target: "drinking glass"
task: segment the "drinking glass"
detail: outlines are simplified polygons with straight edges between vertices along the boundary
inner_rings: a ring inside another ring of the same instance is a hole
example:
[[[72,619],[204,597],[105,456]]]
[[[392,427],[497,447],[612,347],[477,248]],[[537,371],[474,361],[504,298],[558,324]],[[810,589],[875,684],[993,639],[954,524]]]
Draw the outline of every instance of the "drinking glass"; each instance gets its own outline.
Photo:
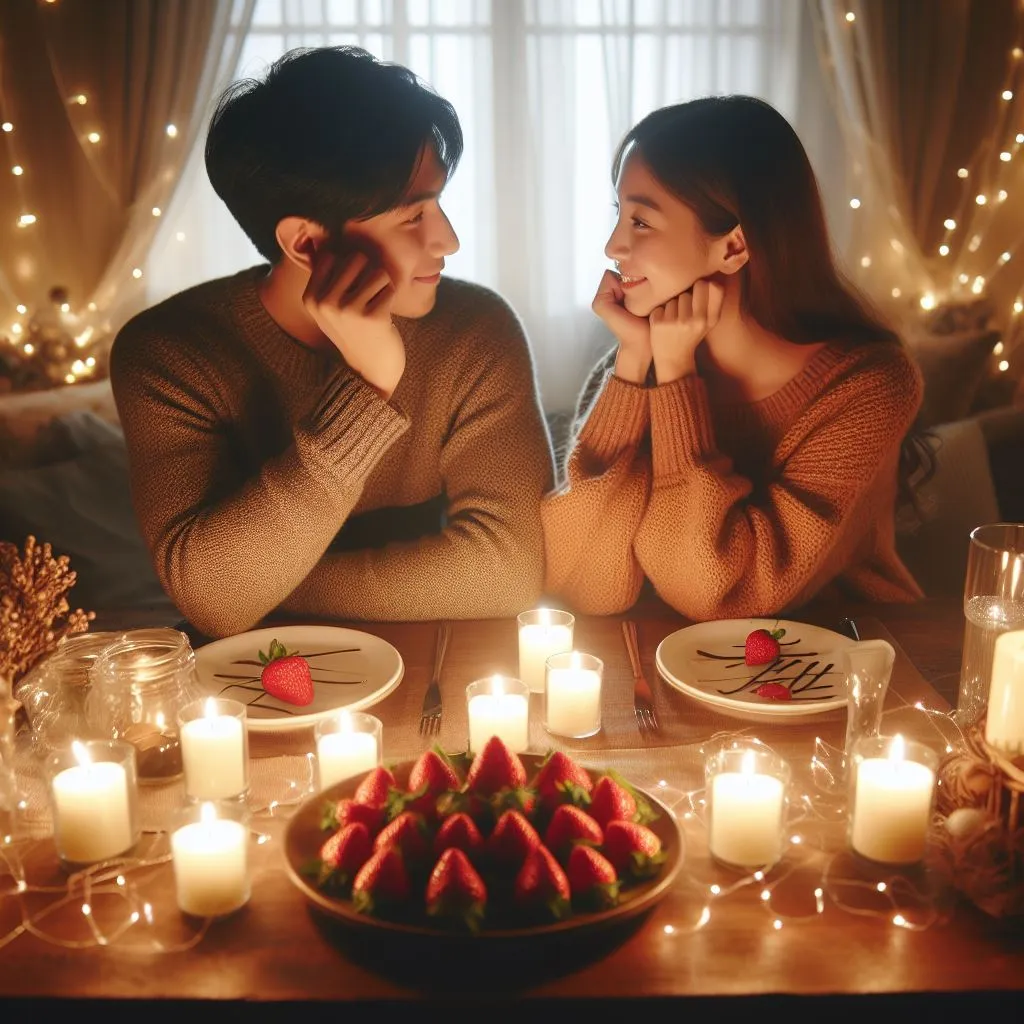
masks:
[[[895,659],[895,651],[891,644],[880,639],[856,642],[841,652],[840,664],[846,675],[847,698],[847,726],[844,750],[844,770],[848,765],[855,746],[861,739],[874,737],[879,734],[884,703]]]
[[[959,690],[955,718],[961,729],[970,726],[982,717],[987,708],[996,639],[1004,633],[1024,627],[1024,523],[998,523],[980,526],[971,531],[964,591],[965,629]]]

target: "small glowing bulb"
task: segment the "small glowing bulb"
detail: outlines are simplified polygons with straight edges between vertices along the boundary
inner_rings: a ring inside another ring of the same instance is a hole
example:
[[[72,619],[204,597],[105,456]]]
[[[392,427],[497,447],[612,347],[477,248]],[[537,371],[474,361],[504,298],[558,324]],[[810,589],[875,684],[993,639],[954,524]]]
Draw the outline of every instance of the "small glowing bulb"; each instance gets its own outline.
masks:
[[[773,922],[773,928],[780,931],[783,925],[781,920],[775,919]]]
[[[1009,262],[1012,257],[1011,253],[1008,251],[1004,251],[1000,256],[1000,263],[1003,264]]]
[[[1013,309],[1015,313],[1021,313],[1024,309],[1024,302],[1020,299],[1016,299],[1013,305]]]
[[[997,199],[1000,203],[1006,200],[1008,196],[1007,190],[1000,190],[997,195]]]
[[[903,927],[906,926],[906,920],[902,914],[895,914],[892,920],[895,925]]]
[[[958,169],[957,174],[960,179],[965,179],[969,176],[969,172],[967,168],[962,167]]]
[[[1020,59],[1024,55],[1024,51],[1019,47],[1015,47],[1011,51],[1011,56],[1016,60]]]
[[[981,236],[977,234],[972,237],[968,245],[968,250],[973,253],[977,251],[981,243]]]
[[[1007,89],[1002,92],[1001,96],[1004,101],[1008,101],[1012,100],[1013,96],[1012,90]]]
[[[876,887],[879,893],[884,893],[887,888],[887,884],[884,882],[879,882]]]
[[[900,288],[895,287],[891,290],[891,294],[893,298],[900,298],[902,293]]]
[[[24,173],[24,168],[20,165],[14,165],[11,170],[12,174],[16,176],[22,176]]]
[[[1018,144],[1024,144],[1024,133],[1018,133],[1015,137],[1015,142]]]
[[[848,11],[845,15],[845,20],[849,23],[853,23],[856,19],[856,15],[853,11]]]
[[[664,932],[666,935],[670,935],[674,933],[674,927],[670,924],[664,926]]]
[[[17,322],[11,325],[11,330],[13,334],[18,335],[22,333],[23,329],[22,325]]]
[[[86,105],[88,101],[86,94],[80,93],[72,97],[71,102],[74,104],[82,106]]]
[[[19,227],[25,227],[37,223],[37,217],[33,214],[22,214],[17,222]]]
[[[66,374],[64,379],[67,384],[71,384],[75,383],[76,379],[75,375],[71,373]]]
[[[27,307],[23,304],[17,304],[16,309],[19,315],[25,315],[27,312]]]
[[[861,204],[861,199],[854,197],[849,200],[849,204],[852,209],[856,209],[860,208]]]
[[[944,226],[947,230],[951,231],[955,230],[957,225],[955,220],[952,218],[947,218],[944,222]]]
[[[1001,360],[998,365],[999,372],[1006,372],[1009,368],[1009,362],[1006,360]]]
[[[861,267],[866,268],[871,266],[872,261],[870,256],[865,255],[861,258],[860,263]]]
[[[753,876],[756,881],[762,881],[764,878],[764,872],[760,870],[755,871]]]
[[[943,244],[939,246],[938,251],[940,256],[947,256],[950,250],[948,244]]]
[[[1002,151],[999,155],[1001,162],[1009,162],[1012,158],[1012,154],[1007,151]]]
[[[721,890],[720,886],[716,884],[712,884],[709,889],[709,891],[712,895],[716,896],[720,894]]]
[[[86,367],[84,362],[80,360],[75,360],[71,367],[71,371],[75,374],[80,374],[85,372]]]
[[[926,293],[920,297],[920,305],[923,310],[930,310],[936,307],[936,297],[931,293]]]
[[[162,211],[160,207],[154,206],[151,212],[154,217],[159,217],[162,215]]]
[[[975,277],[975,278],[971,285],[971,291],[975,294],[981,294],[985,286],[985,278],[979,275]]]
[[[137,280],[141,278],[143,271],[137,267],[132,270],[132,277]]]
[[[71,308],[69,303],[65,302],[60,305],[61,312],[66,313],[70,312],[70,308]]]
[[[766,902],[771,899],[771,891],[767,888],[761,891],[760,897],[762,901]]]
[[[94,368],[96,364],[96,358],[91,356],[85,360],[86,367],[90,369]]]
[[[86,137],[89,142],[93,144],[99,143],[101,139],[100,133],[94,131],[89,133]]]
[[[35,352],[34,346],[30,343],[26,343],[23,347],[23,351],[25,355],[31,355]]]
[[[993,348],[993,354],[997,356],[1001,355],[1004,350],[1004,346],[1002,342],[997,342]]]
[[[977,205],[981,206],[985,205],[987,201],[987,197],[983,194],[979,194],[975,197],[975,201]]]
[[[166,126],[166,133],[168,137],[175,138],[178,134],[178,130],[176,126],[172,122]]]
[[[87,306],[88,311],[93,312],[97,311],[97,306],[95,302],[89,302]]]
[[[84,903],[81,908],[84,916],[89,916],[91,913],[91,907],[89,903]]]
[[[12,123],[8,121],[4,121],[0,126],[0,130],[1,130],[7,133],[13,132],[14,128]]]
[[[962,284],[966,284],[969,279],[969,275],[965,273],[960,273],[958,276],[958,281]]]
[[[790,837],[791,844],[798,845],[802,842],[802,837],[799,835],[794,835]]]

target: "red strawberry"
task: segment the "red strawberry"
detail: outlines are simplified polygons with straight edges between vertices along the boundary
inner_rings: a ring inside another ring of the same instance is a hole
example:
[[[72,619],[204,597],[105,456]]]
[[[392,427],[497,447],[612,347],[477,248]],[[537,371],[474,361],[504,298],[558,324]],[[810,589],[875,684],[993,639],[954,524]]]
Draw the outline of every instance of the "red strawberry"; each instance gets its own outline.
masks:
[[[448,848],[457,848],[469,855],[477,853],[483,847],[483,838],[476,824],[468,814],[462,813],[456,813],[445,819],[438,830],[434,842],[434,853],[439,855]]]
[[[756,694],[764,699],[783,701],[788,701],[792,699],[792,694],[789,688],[782,684],[771,682],[761,684],[755,691]]]
[[[637,813],[637,803],[632,793],[610,776],[604,775],[599,778],[594,786],[588,811],[603,829],[612,820],[634,820]]]
[[[614,867],[600,852],[588,846],[575,845],[570,854],[567,869],[567,874],[574,903],[587,909],[604,909],[614,905],[618,901],[619,891],[619,881]]]
[[[570,804],[561,804],[555,809],[544,836],[545,845],[561,860],[568,858],[572,845],[582,842],[600,846],[605,838],[601,827],[587,812]]]
[[[358,913],[370,914],[401,904],[410,899],[411,885],[401,852],[396,846],[388,846],[373,853],[356,875],[352,888],[353,904]]]
[[[261,675],[261,683],[268,694],[284,702],[300,706],[310,705],[314,698],[314,687],[308,662],[301,656],[289,653],[283,644],[275,639],[271,643],[267,654],[259,651],[259,659],[262,666]]]
[[[460,781],[455,770],[449,761],[435,750],[428,750],[421,755],[410,770],[405,793],[392,792],[389,802],[389,812],[393,817],[405,809],[421,814],[430,819],[438,816],[437,800],[440,795],[459,789]]]
[[[365,825],[372,836],[376,833],[384,823],[384,808],[357,803],[351,798],[342,798],[335,804],[327,809],[321,824],[324,829],[329,828],[340,829],[354,822],[359,822]]]
[[[531,851],[541,844],[540,837],[532,824],[523,814],[515,810],[508,810],[501,815],[486,842],[486,850],[489,860],[498,867],[518,872]]]
[[[449,847],[442,852],[428,879],[425,896],[428,915],[459,923],[473,932],[478,931],[484,915],[487,899],[487,893],[485,884],[463,851],[455,847]]]
[[[526,781],[526,771],[520,758],[508,748],[498,736],[492,736],[472,761],[467,776],[466,787],[469,792],[484,796],[490,796],[505,788],[513,789],[524,786]]]
[[[342,887],[347,887],[372,854],[372,840],[369,831],[363,823],[354,822],[338,830],[323,843],[320,852],[321,867],[320,876],[320,884],[328,883]]]
[[[411,812],[403,812],[381,830],[374,842],[375,852],[393,845],[401,850],[405,863],[410,866],[420,864],[429,855],[429,847],[423,817]]]
[[[752,666],[769,664],[778,658],[781,650],[779,641],[785,633],[785,629],[778,629],[771,631],[762,628],[753,631],[746,637],[744,659],[746,664]]]
[[[656,873],[665,856],[661,851],[661,842],[657,834],[642,824],[622,821],[611,821],[606,828],[602,851],[621,876],[627,873],[638,878],[649,877]]]
[[[548,813],[552,813],[558,804],[569,802],[584,806],[592,787],[592,781],[587,771],[561,751],[554,751],[545,759],[531,785],[536,792],[539,806]]]
[[[571,892],[568,879],[564,871],[550,851],[542,844],[535,847],[527,857],[515,878],[514,891],[516,900],[524,909],[559,919],[568,915],[571,909]]]
[[[390,791],[397,784],[392,772],[384,766],[377,766],[368,773],[359,784],[353,797],[354,802],[374,807],[385,808]]]

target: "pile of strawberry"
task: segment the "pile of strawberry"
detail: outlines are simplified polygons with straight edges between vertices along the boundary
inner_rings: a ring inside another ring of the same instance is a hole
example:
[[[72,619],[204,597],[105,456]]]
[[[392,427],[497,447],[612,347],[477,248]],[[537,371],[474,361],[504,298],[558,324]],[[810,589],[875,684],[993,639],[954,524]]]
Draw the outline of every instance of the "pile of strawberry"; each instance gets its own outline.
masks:
[[[449,757],[436,749],[423,753],[412,767],[403,787],[387,767],[377,767],[361,780],[353,796],[326,805],[321,824],[330,834],[306,874],[327,894],[350,901],[358,912],[406,922],[430,921],[454,929],[511,928],[559,920],[578,912],[593,912],[613,906],[630,887],[657,875],[665,858],[658,835],[645,824],[655,817],[649,804],[627,783],[608,772],[593,776],[561,751],[548,755],[531,780],[521,759],[494,736],[473,759]]]

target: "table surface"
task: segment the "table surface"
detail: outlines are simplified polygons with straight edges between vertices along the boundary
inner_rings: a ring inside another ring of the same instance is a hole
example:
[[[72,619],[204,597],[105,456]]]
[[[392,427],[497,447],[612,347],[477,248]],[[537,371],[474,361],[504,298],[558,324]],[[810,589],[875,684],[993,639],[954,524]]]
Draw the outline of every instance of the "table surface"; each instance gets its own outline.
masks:
[[[650,913],[627,925],[561,940],[504,946],[482,943],[456,954],[442,944],[383,941],[330,920],[313,910],[283,870],[283,817],[265,826],[270,838],[249,904],[234,916],[215,922],[194,949],[159,954],[123,944],[70,951],[26,933],[0,950],[0,998],[146,1000],[247,1001],[247,1011],[298,1001],[359,1001],[375,1004],[426,998],[434,1004],[530,1002],[531,1011],[610,999],[712,1001],[719,1011],[751,1002],[729,997],[800,997],[801,1001],[857,995],[931,997],[948,1010],[958,998],[1014,1000],[1024,987],[1024,931],[1018,922],[993,920],[963,900],[953,904],[948,920],[919,931],[898,927],[881,914],[861,915],[831,904],[812,919],[774,925],[754,886],[714,902],[708,923],[694,931],[692,885],[675,885]],[[672,688],[657,676],[653,658],[659,641],[687,623],[664,606],[652,601],[629,612],[638,624],[641,652],[663,724],[660,735],[644,741],[631,718],[632,679],[618,617],[577,619],[575,646],[605,659],[604,730],[592,740],[554,742],[587,764],[617,766],[640,784],[675,765],[682,779],[701,743],[720,731],[748,730],[789,757],[804,758],[817,738],[841,745],[846,714],[834,711],[800,723],[753,723],[723,717]],[[954,695],[963,617],[954,603],[924,602],[912,606],[813,605],[794,618],[835,628],[843,615],[853,615],[864,637],[892,639],[898,654],[887,707],[922,704],[941,712],[949,707],[935,687]],[[385,638],[399,650],[405,667],[401,685],[372,710],[384,721],[385,760],[410,758],[430,742],[417,734],[419,707],[431,673],[435,630],[432,623],[347,623]],[[462,749],[465,733],[464,686],[473,678],[516,667],[517,643],[514,620],[455,622],[442,678],[445,713],[440,741],[446,749]],[[275,740],[252,734],[250,754],[255,758],[285,753]],[[0,937],[7,933],[20,912],[11,897],[0,900]],[[161,914],[174,907],[170,868],[165,865]],[[531,725],[531,745],[540,749],[553,743],[535,720]],[[111,615],[98,619],[97,628],[148,624]],[[296,735],[297,750],[311,740]]]

